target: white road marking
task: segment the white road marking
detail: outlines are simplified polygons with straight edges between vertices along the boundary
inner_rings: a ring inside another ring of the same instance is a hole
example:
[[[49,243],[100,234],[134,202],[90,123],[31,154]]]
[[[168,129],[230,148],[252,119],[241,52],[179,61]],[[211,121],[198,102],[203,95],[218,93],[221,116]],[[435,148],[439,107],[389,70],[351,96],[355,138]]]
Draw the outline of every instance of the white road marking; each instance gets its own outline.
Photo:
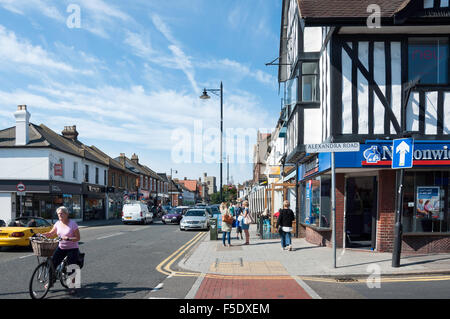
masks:
[[[19,259],[23,259],[29,257],[34,256],[34,254],[30,254],[32,255],[28,255],[20,257],[19,258]]]
[[[118,236],[123,234],[125,233],[120,232],[118,233],[116,233],[109,235],[97,238],[97,240],[99,240],[113,237]]]

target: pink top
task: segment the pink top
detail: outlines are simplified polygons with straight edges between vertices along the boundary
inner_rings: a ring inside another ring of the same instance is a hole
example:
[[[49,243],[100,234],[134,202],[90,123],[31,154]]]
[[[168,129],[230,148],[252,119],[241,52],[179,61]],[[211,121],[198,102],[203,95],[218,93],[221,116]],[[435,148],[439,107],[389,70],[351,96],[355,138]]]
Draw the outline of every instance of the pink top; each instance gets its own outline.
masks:
[[[78,228],[78,227],[77,223],[72,220],[70,220],[68,225],[64,225],[61,221],[56,222],[55,225],[57,231],[57,235],[62,238],[63,237],[71,237],[71,238],[75,237],[75,232]],[[61,240],[59,243],[59,248],[64,250],[71,249],[75,249],[79,248],[78,243],[79,242],[67,241]]]

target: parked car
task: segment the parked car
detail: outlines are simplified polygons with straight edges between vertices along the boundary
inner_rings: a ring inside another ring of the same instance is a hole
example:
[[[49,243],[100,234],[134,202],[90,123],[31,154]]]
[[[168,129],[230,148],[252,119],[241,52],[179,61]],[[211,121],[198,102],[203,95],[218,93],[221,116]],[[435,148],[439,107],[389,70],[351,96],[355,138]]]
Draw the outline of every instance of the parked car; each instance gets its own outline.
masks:
[[[143,223],[141,224],[153,223],[153,213],[148,209],[147,205],[140,202],[130,202],[132,203],[127,203],[123,206],[122,213],[122,221],[124,224],[133,223]]]
[[[210,224],[209,225],[209,220],[211,216],[207,210],[205,209],[198,208],[194,208],[187,211],[181,220],[180,225],[180,230],[196,229],[200,229],[209,230]]]
[[[181,214],[183,215],[191,208],[188,206],[178,206],[174,208],[177,210],[181,210]]]
[[[8,223],[8,226],[2,227],[0,229],[0,247],[15,246],[29,246],[31,241],[28,239],[37,233],[44,233],[48,232],[52,229],[53,225],[46,220],[42,218],[36,217],[21,217],[13,220]]]
[[[180,224],[180,222],[183,216],[182,213],[182,209],[171,209],[168,213],[162,216],[162,222],[165,224]]]
[[[6,222],[4,220],[0,220],[0,227],[6,227]]]

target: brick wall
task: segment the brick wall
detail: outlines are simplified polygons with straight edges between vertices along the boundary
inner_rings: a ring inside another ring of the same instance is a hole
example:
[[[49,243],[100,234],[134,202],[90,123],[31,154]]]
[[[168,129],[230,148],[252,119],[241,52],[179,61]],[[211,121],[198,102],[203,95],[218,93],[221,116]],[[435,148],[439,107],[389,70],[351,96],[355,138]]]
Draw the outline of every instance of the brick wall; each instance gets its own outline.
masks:
[[[343,230],[344,224],[344,220],[345,198],[345,174],[339,173],[341,174],[336,174],[336,248],[342,248],[343,244],[344,228]],[[332,211],[329,218],[332,219]]]
[[[403,236],[402,247],[402,255],[420,254],[443,253],[450,253],[450,235],[435,235],[435,237],[431,234],[426,236],[413,235],[409,235]]]
[[[378,199],[377,237],[376,250],[380,252],[392,252],[393,248],[394,237],[395,215],[396,185],[396,171],[392,170],[383,170],[379,172]]]
[[[320,246],[332,247],[331,236],[332,236],[332,232],[331,230],[327,231],[318,231],[315,229],[311,227],[305,227],[305,238],[309,243]]]

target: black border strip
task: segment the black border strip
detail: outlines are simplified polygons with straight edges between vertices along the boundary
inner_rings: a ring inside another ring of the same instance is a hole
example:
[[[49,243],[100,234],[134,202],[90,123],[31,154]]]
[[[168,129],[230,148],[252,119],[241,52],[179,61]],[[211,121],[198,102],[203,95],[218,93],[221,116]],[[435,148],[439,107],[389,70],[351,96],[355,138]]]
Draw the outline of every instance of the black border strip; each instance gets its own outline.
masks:
[[[424,91],[420,91],[419,94],[419,130],[421,134],[424,134],[425,132],[425,105],[426,101],[425,97],[425,93]]]
[[[334,36],[332,40],[331,51],[331,73],[330,77],[331,91],[330,119],[330,137],[334,137],[339,134],[342,134],[342,43],[337,39]]]
[[[357,67],[356,63],[352,60],[352,115],[352,133],[354,134],[358,134],[359,127],[358,114],[358,76]],[[359,42],[357,41],[353,41],[352,43],[353,51],[354,49],[357,53],[359,49]]]
[[[439,135],[443,135],[444,121],[444,92],[441,90],[438,91],[437,119],[437,134]]]
[[[385,55],[386,89],[386,99],[388,102],[392,111],[392,64],[391,47],[391,43],[390,41],[386,41],[384,42],[385,48]],[[387,112],[385,112],[384,121],[384,131],[386,135],[390,135],[390,123],[389,118]]]
[[[369,41],[368,47],[369,49],[368,55],[369,73],[370,79],[368,80],[369,82],[369,89],[368,110],[368,124],[369,134],[374,134],[374,91],[375,87],[374,87],[376,84],[374,78],[374,41]]]

